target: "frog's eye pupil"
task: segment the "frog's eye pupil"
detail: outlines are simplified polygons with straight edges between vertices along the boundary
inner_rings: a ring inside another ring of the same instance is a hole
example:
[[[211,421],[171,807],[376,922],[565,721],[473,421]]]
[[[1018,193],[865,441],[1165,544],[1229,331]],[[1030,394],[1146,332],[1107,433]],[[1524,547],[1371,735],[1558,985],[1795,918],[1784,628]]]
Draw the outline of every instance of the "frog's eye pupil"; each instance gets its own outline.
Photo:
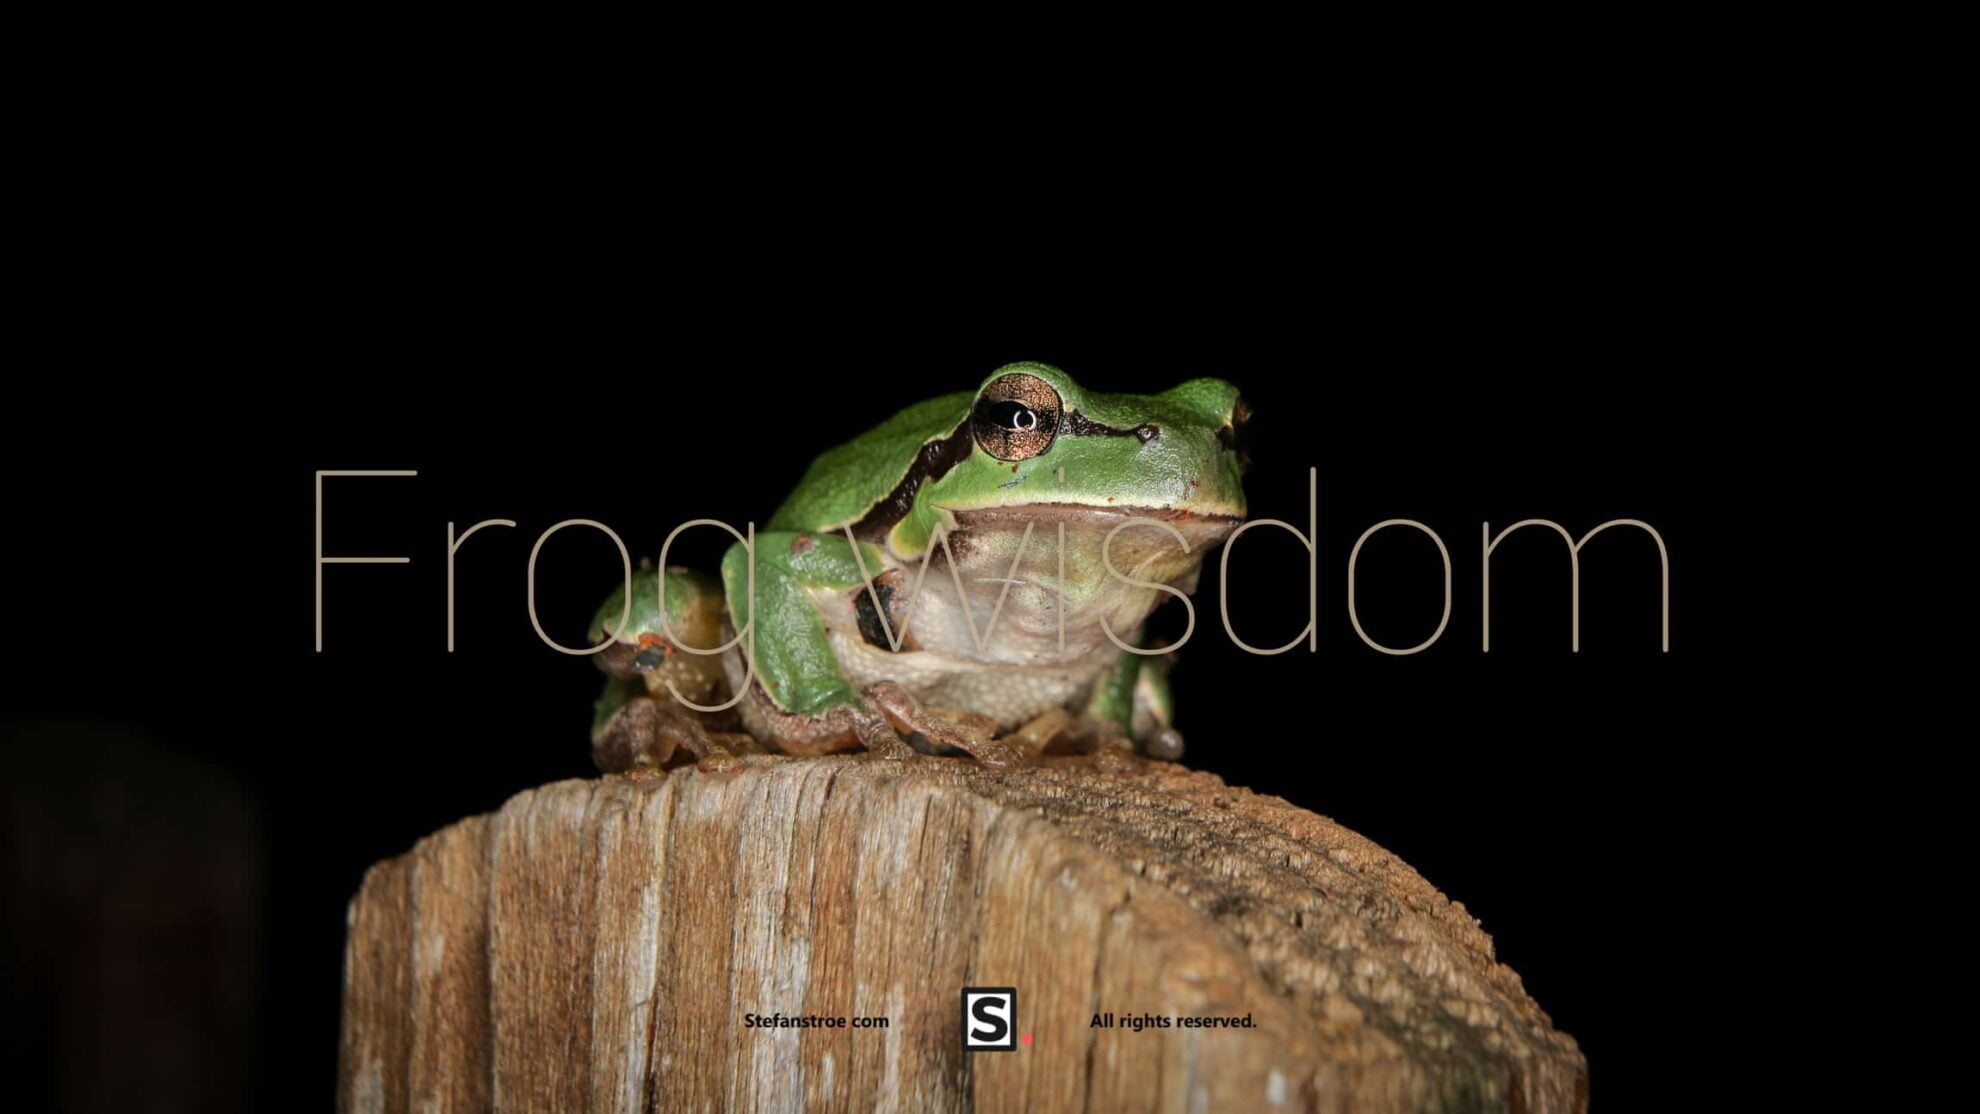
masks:
[[[996,424],[1005,429],[1016,431],[1032,430],[1036,427],[1038,419],[1036,413],[1023,404],[1013,400],[1005,400],[993,404],[989,409],[989,417]]]

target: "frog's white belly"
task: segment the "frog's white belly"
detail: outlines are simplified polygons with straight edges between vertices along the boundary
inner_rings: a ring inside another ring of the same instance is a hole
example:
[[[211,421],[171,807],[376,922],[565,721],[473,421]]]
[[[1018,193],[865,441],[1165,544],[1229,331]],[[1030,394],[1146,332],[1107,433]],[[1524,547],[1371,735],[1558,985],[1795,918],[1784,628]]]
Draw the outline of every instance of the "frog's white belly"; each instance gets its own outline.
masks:
[[[1050,709],[1084,703],[1095,682],[1118,658],[1120,651],[1109,644],[1076,657],[1025,664],[962,659],[931,651],[889,652],[867,644],[856,631],[832,629],[827,632],[834,654],[851,683],[862,688],[879,681],[894,681],[931,707],[954,708],[988,716],[1005,728],[1014,727]]]

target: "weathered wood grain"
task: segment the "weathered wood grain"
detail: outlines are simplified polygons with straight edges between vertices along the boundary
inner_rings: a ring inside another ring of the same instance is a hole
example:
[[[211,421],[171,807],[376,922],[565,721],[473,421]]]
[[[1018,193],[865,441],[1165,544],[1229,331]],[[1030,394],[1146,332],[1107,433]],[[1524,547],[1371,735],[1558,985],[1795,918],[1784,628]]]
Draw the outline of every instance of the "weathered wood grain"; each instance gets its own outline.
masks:
[[[1554,1030],[1473,919],[1387,852],[1324,818],[1173,765],[1110,773],[1076,761],[1001,773],[961,760],[751,759],[735,774],[560,782],[518,795],[495,814],[462,821],[369,872],[349,916],[339,1107],[349,1111],[580,1110],[1585,1110],[1587,1067],[1572,1039]],[[964,986],[1016,986],[1023,1043],[1013,1052],[964,1052],[959,994]],[[887,1028],[749,1028],[749,1013],[886,1018]],[[1251,1028],[1124,1027],[1138,1015],[1251,1018]],[[1107,1011],[1122,1024],[1091,1027]]]

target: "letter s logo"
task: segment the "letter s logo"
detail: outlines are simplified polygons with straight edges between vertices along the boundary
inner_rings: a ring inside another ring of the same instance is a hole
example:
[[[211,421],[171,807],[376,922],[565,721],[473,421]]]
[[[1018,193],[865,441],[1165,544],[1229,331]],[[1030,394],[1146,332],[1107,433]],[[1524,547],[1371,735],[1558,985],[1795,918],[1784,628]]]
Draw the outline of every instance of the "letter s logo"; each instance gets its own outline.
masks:
[[[1010,1051],[1016,1048],[1016,991],[1014,987],[991,988],[971,987],[963,989],[962,998],[963,1016],[962,1020],[963,1044],[966,1051]]]

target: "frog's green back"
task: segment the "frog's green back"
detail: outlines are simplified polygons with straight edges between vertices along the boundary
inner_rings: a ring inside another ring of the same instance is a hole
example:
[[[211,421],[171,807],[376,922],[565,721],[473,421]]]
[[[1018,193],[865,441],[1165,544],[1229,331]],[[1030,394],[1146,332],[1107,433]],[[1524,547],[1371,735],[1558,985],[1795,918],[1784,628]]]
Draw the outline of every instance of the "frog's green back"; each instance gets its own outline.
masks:
[[[908,407],[852,441],[825,452],[813,461],[795,490],[773,514],[766,528],[773,530],[817,530],[856,520],[894,490],[925,443],[946,438],[963,422],[975,397],[973,392],[961,392],[936,398]]]

